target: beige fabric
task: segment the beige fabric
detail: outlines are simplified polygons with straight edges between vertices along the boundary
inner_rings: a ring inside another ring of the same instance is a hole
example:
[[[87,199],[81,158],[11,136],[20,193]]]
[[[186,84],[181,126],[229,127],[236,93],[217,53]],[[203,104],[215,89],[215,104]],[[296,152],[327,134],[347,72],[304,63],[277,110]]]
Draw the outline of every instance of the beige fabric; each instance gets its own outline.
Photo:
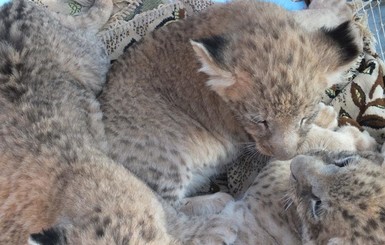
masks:
[[[132,19],[128,19],[132,13],[128,13],[126,17],[121,18],[123,16],[121,11],[116,13],[120,18],[114,18],[108,22],[106,27],[99,34],[105,44],[106,44],[111,60],[117,59],[123,52],[128,47],[139,40],[148,33],[160,27],[173,21],[186,18],[186,17],[194,12],[198,12],[213,4],[210,0],[186,0],[182,1],[176,1],[173,3],[168,3],[160,4],[157,8],[143,12],[139,12]]]
[[[124,50],[150,32],[157,28],[176,20],[183,19],[187,16],[195,12],[199,12],[213,4],[212,0],[182,0],[178,1],[158,0],[114,0],[114,13],[99,34],[106,46],[111,60],[115,60],[122,54]],[[66,0],[62,1],[54,0],[30,0],[57,12],[70,15],[81,14],[89,8],[89,6],[81,6],[82,0],[76,2],[72,0]]]

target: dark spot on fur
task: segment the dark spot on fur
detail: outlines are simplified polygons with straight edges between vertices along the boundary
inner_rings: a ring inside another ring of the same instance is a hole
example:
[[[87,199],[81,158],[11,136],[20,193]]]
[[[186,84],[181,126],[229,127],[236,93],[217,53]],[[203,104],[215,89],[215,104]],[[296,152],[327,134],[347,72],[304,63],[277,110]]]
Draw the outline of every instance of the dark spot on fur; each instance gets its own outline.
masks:
[[[163,198],[168,201],[172,201],[175,202],[178,198],[174,195],[162,195]]]
[[[272,46],[270,42],[264,42],[263,45],[264,50],[267,52],[271,52]]]
[[[148,227],[143,229],[142,230],[140,233],[141,237],[146,241],[149,242],[154,240],[156,236],[156,231],[152,227]]]
[[[286,22],[282,20],[279,20],[278,25],[281,29],[282,28],[286,26]]]
[[[385,210],[382,206],[380,209],[379,216],[381,222],[384,223],[385,223]]]
[[[257,49],[256,44],[251,40],[247,40],[246,46],[250,49],[252,49],[254,51],[258,50]]]
[[[171,192],[175,190],[175,188],[173,187],[163,187],[162,189],[161,187],[161,192],[164,193]]]
[[[158,145],[158,149],[162,152],[168,153],[167,152],[166,146],[165,148],[163,145],[162,145]]]
[[[157,169],[153,167],[149,167],[148,170],[152,175],[152,176],[155,180],[159,180],[160,178],[163,174],[162,172]]]
[[[144,146],[140,143],[136,143],[134,147],[138,150],[143,150],[144,148]]]
[[[137,161],[139,159],[137,157],[133,156],[129,156],[126,158],[126,162],[130,163],[133,162]]]
[[[158,161],[161,162],[168,162],[168,159],[163,155],[161,155],[158,157]]]
[[[287,60],[287,65],[291,65],[293,62],[293,55],[291,54],[289,54]]]
[[[159,188],[157,183],[154,183],[147,181],[147,185],[153,190],[156,192],[158,192],[158,188]]]
[[[289,27],[292,28],[292,29],[296,27],[296,22],[292,19],[288,19],[287,24],[288,22]]]
[[[100,219],[98,216],[93,216],[95,217],[91,217],[90,221],[93,223],[99,223]]]
[[[359,50],[355,42],[354,36],[352,32],[352,27],[350,21],[346,21],[335,28],[333,29],[325,29],[324,27],[323,31],[327,37],[331,38],[339,47],[340,51],[340,57],[342,62],[345,63],[349,62],[356,58],[359,52]]]
[[[3,62],[0,67],[0,73],[4,74],[5,75],[11,75],[12,73],[12,69],[13,65],[11,61],[5,58],[4,57],[2,62]],[[5,61],[5,65],[4,63]]]
[[[346,210],[343,210],[342,212],[342,216],[345,220],[350,221],[355,220],[355,217],[353,215],[349,214],[350,213]]]
[[[105,234],[104,229],[101,227],[97,227],[95,230],[95,232],[96,236],[100,238],[104,236]]]
[[[178,138],[176,133],[172,131],[167,131],[167,133],[170,137],[174,139]]]
[[[170,152],[173,156],[179,156],[179,152],[175,149],[171,149]]]
[[[359,183],[359,187],[363,187],[365,184],[366,183],[362,181],[360,182]]]
[[[3,94],[9,101],[14,102],[18,101],[27,91],[25,88],[15,85],[8,85],[3,88],[1,88],[1,90]]]
[[[131,236],[129,233],[129,235],[125,235],[122,240],[122,243],[120,244],[129,244]]]
[[[302,44],[306,43],[305,42],[305,37],[301,34],[300,36],[299,34],[299,39]]]
[[[378,223],[373,219],[369,219],[367,223],[367,227],[371,230],[375,230],[378,229]]]
[[[275,40],[279,39],[279,35],[278,32],[274,31],[272,32],[272,36]]]
[[[367,207],[368,207],[366,203],[360,203],[359,206],[360,209],[365,211],[366,209],[367,211]]]
[[[112,221],[110,217],[105,217],[103,220],[103,226],[105,227],[111,224]]]

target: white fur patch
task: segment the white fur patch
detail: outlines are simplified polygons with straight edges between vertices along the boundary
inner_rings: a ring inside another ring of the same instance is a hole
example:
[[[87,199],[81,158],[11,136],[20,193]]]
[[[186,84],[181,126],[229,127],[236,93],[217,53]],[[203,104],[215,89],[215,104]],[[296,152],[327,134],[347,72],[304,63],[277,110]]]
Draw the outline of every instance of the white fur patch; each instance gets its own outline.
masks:
[[[40,243],[38,243],[35,241],[30,237],[29,237],[28,241],[28,245],[40,245]]]

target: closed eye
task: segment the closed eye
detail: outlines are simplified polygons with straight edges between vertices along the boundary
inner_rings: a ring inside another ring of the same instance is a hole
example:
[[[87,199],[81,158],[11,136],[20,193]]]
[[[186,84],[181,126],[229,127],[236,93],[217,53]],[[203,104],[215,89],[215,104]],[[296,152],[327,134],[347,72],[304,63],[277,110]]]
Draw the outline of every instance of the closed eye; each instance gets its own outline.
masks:
[[[322,215],[322,201],[318,197],[313,194],[310,200],[311,210],[312,216],[317,222],[320,218],[321,213]]]
[[[262,120],[264,121],[260,121],[257,123],[263,125],[267,130],[269,128],[268,123],[266,120]]]
[[[248,117],[246,118],[254,124],[256,124],[261,126],[261,125],[266,129],[270,128],[269,127],[267,120],[262,120],[255,117],[254,118],[250,117]]]
[[[354,161],[358,159],[358,156],[349,156],[347,157],[346,157],[339,159],[334,160],[334,165],[338,166],[339,167],[345,167]]]
[[[300,122],[300,126],[302,126],[307,122],[309,118],[307,117],[303,117],[305,118],[302,118]]]

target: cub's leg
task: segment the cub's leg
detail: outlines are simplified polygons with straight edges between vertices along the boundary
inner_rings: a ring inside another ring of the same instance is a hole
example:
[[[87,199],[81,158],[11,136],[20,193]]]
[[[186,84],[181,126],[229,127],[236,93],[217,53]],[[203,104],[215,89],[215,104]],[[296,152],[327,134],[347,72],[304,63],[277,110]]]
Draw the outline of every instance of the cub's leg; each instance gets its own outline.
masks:
[[[198,245],[203,244],[223,245],[224,244],[234,244],[238,234],[238,227],[232,219],[234,217],[243,216],[243,210],[238,210],[230,208],[227,208],[226,215],[220,214],[216,214],[204,216],[189,216],[176,212],[175,209],[166,209],[171,206],[165,205],[165,209],[169,215],[169,219],[168,219],[170,234],[179,239],[184,244]]]
[[[181,206],[179,210],[184,213],[188,215],[206,215],[218,213],[223,210],[227,203],[234,200],[232,196],[226,193],[222,192],[217,192],[217,193],[199,196],[184,198],[181,202]]]

